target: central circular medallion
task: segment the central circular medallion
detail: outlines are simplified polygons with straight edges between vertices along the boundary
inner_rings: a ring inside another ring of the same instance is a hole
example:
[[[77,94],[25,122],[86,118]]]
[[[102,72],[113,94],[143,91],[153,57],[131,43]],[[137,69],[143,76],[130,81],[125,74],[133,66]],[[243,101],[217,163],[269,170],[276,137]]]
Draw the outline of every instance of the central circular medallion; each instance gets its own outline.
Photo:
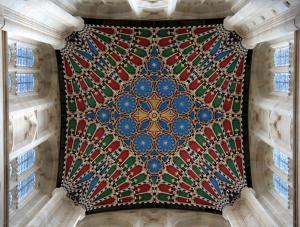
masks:
[[[151,112],[149,116],[152,121],[157,121],[159,117],[159,116],[158,112],[154,110],[154,111]]]
[[[193,119],[194,115],[193,110],[193,95],[189,93],[188,89],[176,79],[167,74],[162,73],[158,76],[157,68],[149,67],[153,72],[143,74],[143,75],[134,79],[123,87],[123,88],[117,96],[116,106],[118,110],[119,119],[116,124],[116,131],[119,137],[138,154],[146,154],[154,151],[164,155],[174,151],[186,141],[193,131]],[[163,65],[163,62],[156,62],[160,59],[155,58],[156,65]]]

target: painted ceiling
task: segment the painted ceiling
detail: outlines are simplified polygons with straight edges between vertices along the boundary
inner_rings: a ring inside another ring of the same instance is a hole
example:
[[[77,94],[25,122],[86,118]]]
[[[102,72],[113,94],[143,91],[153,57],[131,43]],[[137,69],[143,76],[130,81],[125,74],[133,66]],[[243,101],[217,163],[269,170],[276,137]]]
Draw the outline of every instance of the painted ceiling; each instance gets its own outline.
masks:
[[[66,109],[66,135],[61,180],[60,184],[68,191],[70,197],[77,203],[85,207],[87,211],[97,211],[111,207],[118,208],[125,206],[141,207],[145,204],[160,205],[173,205],[177,207],[190,207],[218,210],[235,200],[246,183],[243,146],[242,111],[245,65],[247,51],[241,46],[240,39],[235,33],[224,30],[221,24],[186,27],[127,27],[96,25],[86,25],[82,31],[73,34],[69,37],[66,47],[60,51],[64,74]]]

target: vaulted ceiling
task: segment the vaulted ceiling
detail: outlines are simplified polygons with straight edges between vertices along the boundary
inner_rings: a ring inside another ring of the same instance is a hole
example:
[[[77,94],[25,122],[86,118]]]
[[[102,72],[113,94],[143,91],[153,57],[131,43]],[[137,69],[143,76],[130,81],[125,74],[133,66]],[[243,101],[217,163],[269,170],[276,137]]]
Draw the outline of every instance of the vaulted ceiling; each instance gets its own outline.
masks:
[[[244,160],[244,149],[243,134],[248,128],[242,128],[243,99],[244,74],[247,51],[240,45],[240,39],[235,33],[226,31],[220,24],[179,27],[172,25],[168,28],[154,27],[127,27],[92,25],[86,25],[84,29],[70,36],[66,46],[61,52],[61,63],[64,69],[66,112],[66,132],[62,157],[63,164],[59,184],[66,188],[71,198],[89,211],[102,210],[108,207],[141,206],[164,206],[206,208],[220,210],[226,205],[234,201],[246,183]]]

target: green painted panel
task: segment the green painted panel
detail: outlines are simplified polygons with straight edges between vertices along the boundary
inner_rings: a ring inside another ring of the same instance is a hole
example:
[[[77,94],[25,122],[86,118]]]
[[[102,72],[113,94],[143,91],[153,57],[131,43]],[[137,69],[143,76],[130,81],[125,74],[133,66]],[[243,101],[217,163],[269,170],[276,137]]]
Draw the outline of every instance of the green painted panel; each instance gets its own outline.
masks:
[[[83,162],[82,159],[77,159],[74,164],[71,172],[69,177],[71,178],[77,171]]]

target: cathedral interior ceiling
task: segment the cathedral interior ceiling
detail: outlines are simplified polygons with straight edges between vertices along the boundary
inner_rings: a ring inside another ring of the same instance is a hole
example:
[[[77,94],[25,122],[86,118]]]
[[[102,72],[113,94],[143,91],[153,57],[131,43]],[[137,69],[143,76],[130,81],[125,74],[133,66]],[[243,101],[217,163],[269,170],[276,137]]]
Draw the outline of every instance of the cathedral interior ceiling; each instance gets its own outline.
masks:
[[[62,145],[58,184],[66,189],[71,199],[91,213],[103,210],[138,207],[172,207],[220,212],[224,206],[235,201],[242,189],[250,185],[247,130],[248,76],[245,69],[249,61],[247,50],[242,47],[239,36],[224,29],[221,24],[199,21],[187,22],[186,26],[176,26],[176,22],[138,22],[134,27],[132,20],[129,26],[112,21],[94,20],[92,24],[86,24],[83,30],[69,35],[65,48],[58,52],[58,62],[61,67],[62,111]]]

